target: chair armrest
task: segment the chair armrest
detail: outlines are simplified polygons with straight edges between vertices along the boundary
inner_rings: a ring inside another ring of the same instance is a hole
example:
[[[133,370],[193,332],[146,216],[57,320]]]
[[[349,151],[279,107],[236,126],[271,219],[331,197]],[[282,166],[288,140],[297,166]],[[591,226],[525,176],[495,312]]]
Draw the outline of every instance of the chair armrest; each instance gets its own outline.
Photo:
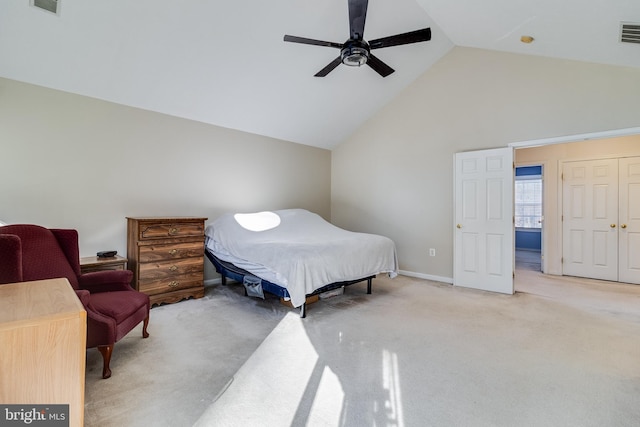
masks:
[[[130,286],[130,284],[134,274],[128,270],[106,270],[104,271],[100,271],[82,274],[78,278],[80,288],[85,289],[92,293],[115,291],[130,291],[134,289]]]
[[[75,290],[75,292],[78,298],[86,310],[90,303],[89,298],[90,300],[90,292],[86,290]]]
[[[23,281],[22,260],[22,250],[21,241],[18,236],[9,234],[0,234],[0,263],[2,264],[0,270],[0,284],[19,282]]]
[[[87,334],[86,347],[91,348],[100,345],[113,344],[116,340],[116,324],[115,319],[104,315],[98,312],[92,307],[91,302],[90,292],[81,288],[80,290],[75,290],[76,294],[84,307],[87,314]]]

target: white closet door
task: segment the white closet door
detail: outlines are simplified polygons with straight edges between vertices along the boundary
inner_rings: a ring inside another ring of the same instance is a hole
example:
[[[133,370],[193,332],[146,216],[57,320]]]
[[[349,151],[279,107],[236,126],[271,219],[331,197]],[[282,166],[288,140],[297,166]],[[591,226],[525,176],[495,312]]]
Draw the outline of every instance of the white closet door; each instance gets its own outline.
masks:
[[[457,153],[455,157],[455,196],[454,285],[510,294],[514,292],[513,281],[514,259],[513,196],[513,148],[506,148],[469,152]]]
[[[614,281],[618,281],[618,158],[588,161],[568,162],[563,164],[563,274]]]
[[[619,251],[619,281],[629,283],[640,284],[640,157],[622,158],[619,162],[619,175],[620,189],[619,238],[620,242]]]

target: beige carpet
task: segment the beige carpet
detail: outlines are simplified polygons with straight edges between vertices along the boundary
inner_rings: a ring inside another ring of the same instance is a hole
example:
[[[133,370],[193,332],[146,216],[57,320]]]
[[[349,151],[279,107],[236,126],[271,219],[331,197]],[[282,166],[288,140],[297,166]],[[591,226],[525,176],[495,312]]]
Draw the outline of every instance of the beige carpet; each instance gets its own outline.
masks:
[[[274,299],[263,301],[244,297],[240,286],[209,286],[204,298],[152,309],[149,340],[141,340],[137,329],[116,346],[112,362],[113,376],[108,380],[99,379],[100,361],[96,350],[88,353],[85,420],[87,426],[128,426],[255,425],[399,426],[633,426],[640,420],[640,287],[586,281],[579,279],[550,279],[532,271],[518,277],[516,296],[507,296],[454,287],[444,284],[400,276],[396,279],[380,278],[374,280],[374,294],[365,295],[365,285],[354,285],[346,294],[310,305],[307,319],[300,319]]]

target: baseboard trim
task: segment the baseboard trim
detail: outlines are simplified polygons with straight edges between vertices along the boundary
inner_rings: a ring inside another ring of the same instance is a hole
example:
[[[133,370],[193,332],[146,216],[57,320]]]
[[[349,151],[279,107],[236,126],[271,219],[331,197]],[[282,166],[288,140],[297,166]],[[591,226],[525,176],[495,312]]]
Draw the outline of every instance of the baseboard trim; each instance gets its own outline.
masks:
[[[407,276],[412,277],[429,280],[453,284],[453,278],[433,275],[403,270],[399,270],[399,274]]]
[[[214,279],[209,279],[204,281],[204,285],[206,286],[211,285],[220,284],[222,283],[222,279],[221,278],[218,278]]]

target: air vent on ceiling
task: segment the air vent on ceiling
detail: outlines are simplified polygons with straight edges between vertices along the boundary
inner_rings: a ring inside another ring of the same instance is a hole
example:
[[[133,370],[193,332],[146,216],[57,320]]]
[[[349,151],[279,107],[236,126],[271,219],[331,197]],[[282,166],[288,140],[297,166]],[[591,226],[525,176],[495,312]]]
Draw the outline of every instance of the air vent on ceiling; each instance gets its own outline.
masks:
[[[622,22],[621,25],[621,37],[619,41],[627,43],[640,43],[640,23],[626,23]]]
[[[59,0],[31,0],[31,5],[55,14],[58,14],[59,8]]]

